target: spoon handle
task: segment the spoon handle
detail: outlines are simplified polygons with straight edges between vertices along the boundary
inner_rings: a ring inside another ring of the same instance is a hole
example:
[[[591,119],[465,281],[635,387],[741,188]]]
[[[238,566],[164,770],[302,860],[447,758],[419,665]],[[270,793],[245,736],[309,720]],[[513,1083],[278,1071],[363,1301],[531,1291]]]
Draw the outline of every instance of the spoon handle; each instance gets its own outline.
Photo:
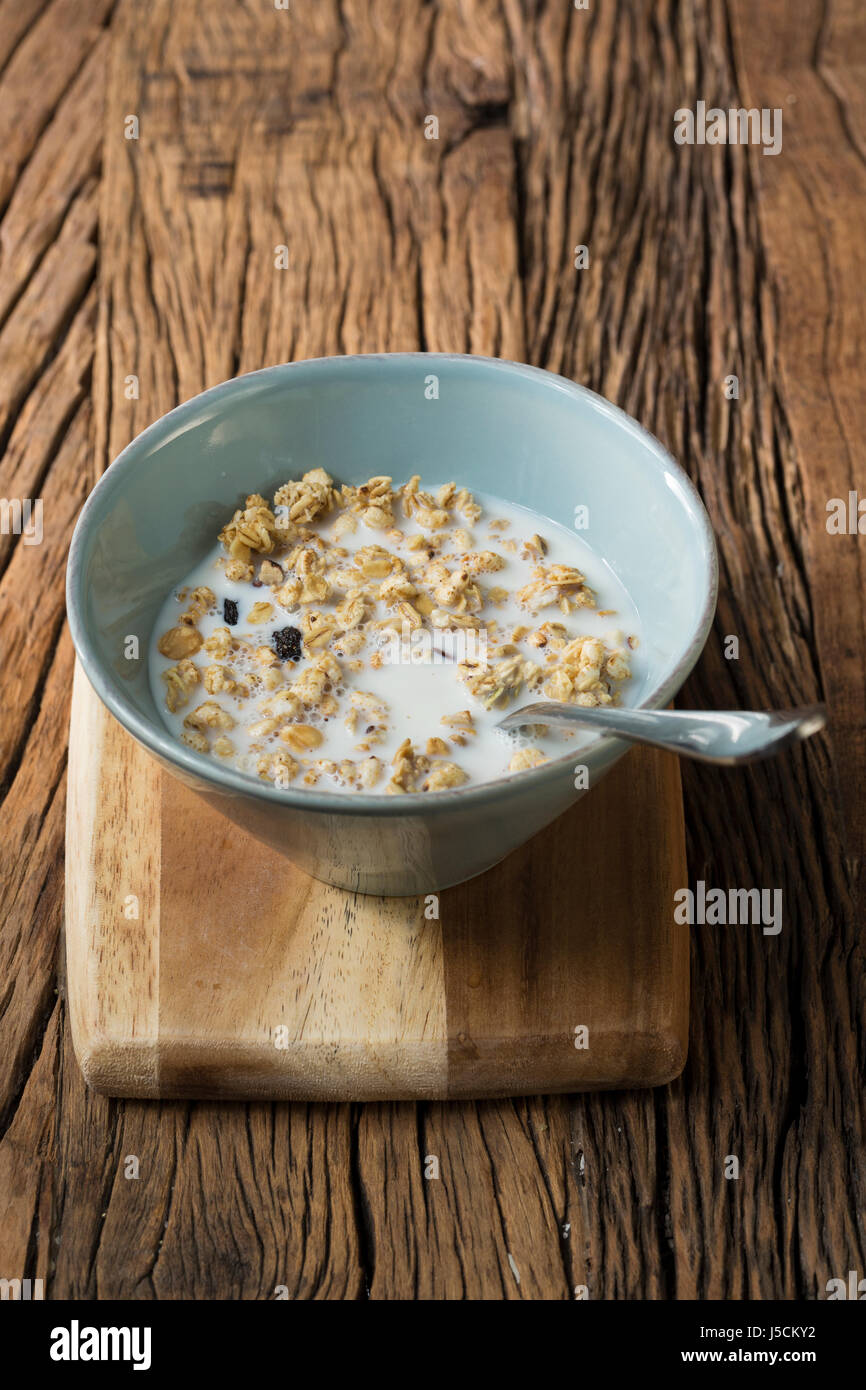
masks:
[[[775,754],[793,742],[810,737],[826,725],[826,708],[818,705],[783,711],[694,711],[583,707],[556,702],[537,702],[513,712],[501,721],[499,728],[516,729],[522,725],[538,723],[572,727],[577,725],[615,735],[631,741],[647,743],[676,753],[705,761],[730,765],[754,761]]]

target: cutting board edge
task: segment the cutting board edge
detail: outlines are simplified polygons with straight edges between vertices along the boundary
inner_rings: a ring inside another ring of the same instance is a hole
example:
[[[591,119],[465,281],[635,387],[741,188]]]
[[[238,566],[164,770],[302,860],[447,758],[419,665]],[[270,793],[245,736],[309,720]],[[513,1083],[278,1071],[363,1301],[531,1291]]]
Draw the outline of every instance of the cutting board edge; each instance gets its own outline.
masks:
[[[360,1066],[358,1043],[294,1038],[290,1046],[298,1064],[291,1076],[273,1068],[269,1049],[258,1038],[217,1039],[165,1030],[161,996],[159,875],[162,867],[160,817],[165,808],[158,781],[168,776],[105,710],[78,668],[71,723],[70,790],[67,817],[67,992],[75,1053],[87,1083],[96,1093],[134,1098],[324,1101],[465,1100],[536,1094],[657,1087],[678,1077],[687,1059],[690,985],[688,929],[668,935],[670,988],[649,1032],[609,1029],[594,1034],[594,1076],[574,1064],[573,1039],[560,1031],[538,1038],[526,1033],[503,1039],[473,1033],[468,1051],[453,1037],[383,1041],[365,1036]],[[656,778],[670,818],[665,845],[668,881],[686,882],[683,809],[678,766],[672,758]],[[126,921],[117,884],[128,888],[118,839],[141,845],[154,900],[146,903],[141,920]],[[335,1045],[345,1052],[337,1077],[332,1076]],[[110,776],[117,761],[123,761],[124,778]],[[201,1065],[195,1054],[206,1052],[211,1064]]]
[[[688,1059],[688,1027],[630,1035],[631,1056],[614,1072],[587,1078],[563,1065],[555,1075],[549,1054],[503,1077],[495,1075],[502,1063],[493,1044],[482,1044],[477,1066],[452,1078],[459,1083],[445,1088],[424,1083],[424,1054],[438,1045],[419,1048],[419,1085],[406,1084],[406,1052],[398,1042],[376,1048],[376,1058],[383,1064],[381,1083],[354,1084],[346,1075],[358,1060],[369,1062],[367,1049],[342,1047],[343,1057],[335,1058],[332,1043],[294,1044],[285,1057],[298,1063],[296,1071],[274,1067],[263,1074],[261,1048],[242,1044],[223,1044],[217,1050],[209,1043],[197,1042],[195,1050],[214,1052],[209,1063],[199,1061],[200,1075],[197,1081],[172,1079],[179,1072],[172,1052],[187,1045],[190,1039],[122,1038],[105,1031],[90,1030],[79,1023],[73,1026],[73,1048],[87,1085],[98,1094],[136,1099],[277,1100],[315,1103],[376,1102],[391,1100],[479,1100],[513,1096],[608,1090],[650,1089],[668,1084],[681,1074]],[[338,1072],[324,1083],[313,1078],[323,1075],[319,1065],[325,1055]],[[544,1053],[553,1053],[554,1042]]]

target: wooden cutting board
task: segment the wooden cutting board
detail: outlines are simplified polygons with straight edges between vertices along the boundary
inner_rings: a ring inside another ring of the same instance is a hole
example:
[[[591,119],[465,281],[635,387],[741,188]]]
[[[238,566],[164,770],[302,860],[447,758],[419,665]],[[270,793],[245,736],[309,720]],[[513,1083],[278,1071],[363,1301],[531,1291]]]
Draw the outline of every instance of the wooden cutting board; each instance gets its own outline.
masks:
[[[475,1097],[664,1084],[681,1072],[687,1051],[689,972],[688,928],[673,921],[673,893],[687,884],[679,771],[674,757],[633,749],[592,793],[543,833],[487,874],[438,895],[438,919],[429,900],[361,897],[320,883],[239,830],[161,769],[105,711],[78,667],[72,701],[66,867],[66,984],[76,1053],[89,1085],[114,1096],[318,1100]]]

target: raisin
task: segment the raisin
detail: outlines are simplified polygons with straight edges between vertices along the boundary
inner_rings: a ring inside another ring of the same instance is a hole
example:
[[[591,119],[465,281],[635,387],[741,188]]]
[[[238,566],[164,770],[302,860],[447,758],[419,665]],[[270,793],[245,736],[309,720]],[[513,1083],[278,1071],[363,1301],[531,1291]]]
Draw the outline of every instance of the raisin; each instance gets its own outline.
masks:
[[[282,661],[289,660],[294,662],[299,661],[302,653],[302,639],[300,630],[291,626],[274,631],[272,635],[272,641],[275,652]]]
[[[232,626],[238,624],[238,608],[237,603],[233,600],[227,598],[224,599],[223,608],[224,620],[227,625]]]
[[[257,588],[263,586],[263,581],[257,577],[252,580],[252,586]]]

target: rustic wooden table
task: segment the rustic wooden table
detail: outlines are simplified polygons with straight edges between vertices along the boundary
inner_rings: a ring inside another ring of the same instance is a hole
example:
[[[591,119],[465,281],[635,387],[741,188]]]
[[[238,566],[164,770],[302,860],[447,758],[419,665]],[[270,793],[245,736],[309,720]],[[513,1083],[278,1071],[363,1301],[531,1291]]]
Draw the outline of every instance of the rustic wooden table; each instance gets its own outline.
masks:
[[[0,1275],[43,1277],[50,1297],[264,1298],[282,1283],[294,1298],[567,1298],[583,1283],[592,1298],[822,1298],[828,1278],[866,1272],[863,1124],[864,980],[857,905],[864,850],[864,537],[827,531],[827,503],[861,487],[866,323],[866,35],[857,0],[593,1],[582,11],[566,0],[290,0],[287,7],[159,0],[3,0],[0,11],[0,494],[42,500],[44,537],[0,534],[2,845],[0,984]],[[588,384],[634,413],[683,461],[702,491],[719,539],[722,585],[715,631],[681,701],[698,706],[830,703],[833,731],[788,759],[732,773],[683,766],[691,882],[784,890],[784,929],[694,927],[691,1055],[683,1078],[657,1092],[443,1105],[308,1106],[114,1103],[87,1093],[72,1054],[58,977],[62,947],[65,756],[73,650],[64,624],[63,571],[72,524],[95,477],[142,426],[207,385],[268,363],[316,355],[416,348],[484,353],[536,363]],[[698,104],[781,109],[783,150],[674,143],[674,112]],[[423,1180],[425,1153],[440,1157],[441,1181]],[[140,1180],[125,1179],[127,1155],[140,1158]],[[739,1179],[725,1179],[726,1155],[739,1158]]]

